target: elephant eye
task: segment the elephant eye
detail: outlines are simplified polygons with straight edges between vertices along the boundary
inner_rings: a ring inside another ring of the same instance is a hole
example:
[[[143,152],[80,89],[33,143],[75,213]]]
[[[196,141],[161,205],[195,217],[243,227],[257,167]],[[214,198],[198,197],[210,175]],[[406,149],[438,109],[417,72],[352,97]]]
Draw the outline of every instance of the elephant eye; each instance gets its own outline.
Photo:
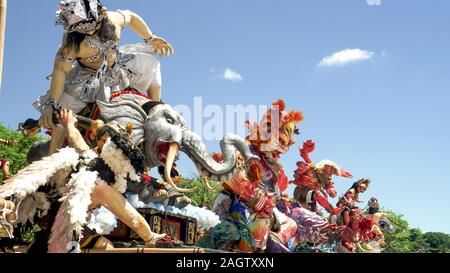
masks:
[[[173,118],[169,116],[166,116],[165,118],[168,123],[170,124],[174,124],[174,122],[175,122]]]

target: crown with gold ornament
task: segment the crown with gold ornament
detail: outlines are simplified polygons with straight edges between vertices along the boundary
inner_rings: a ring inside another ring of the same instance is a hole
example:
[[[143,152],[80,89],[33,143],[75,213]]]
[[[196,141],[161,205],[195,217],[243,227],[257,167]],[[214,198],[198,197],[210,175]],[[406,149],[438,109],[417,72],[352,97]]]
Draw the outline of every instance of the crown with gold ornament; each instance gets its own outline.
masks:
[[[65,29],[69,32],[77,32],[85,34],[94,31],[98,23],[103,19],[102,10],[102,6],[99,0],[64,0],[59,2],[60,3],[56,12],[56,25],[63,25]]]

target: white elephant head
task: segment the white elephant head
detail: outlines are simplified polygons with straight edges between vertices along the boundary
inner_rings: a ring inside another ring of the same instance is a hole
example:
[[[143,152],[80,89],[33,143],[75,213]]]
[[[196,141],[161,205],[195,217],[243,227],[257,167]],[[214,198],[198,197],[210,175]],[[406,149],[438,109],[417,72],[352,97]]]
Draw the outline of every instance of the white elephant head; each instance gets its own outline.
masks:
[[[132,125],[131,141],[135,144],[142,144],[146,158],[146,163],[148,167],[165,166],[165,178],[173,187],[180,191],[187,191],[176,187],[170,177],[170,173],[178,152],[181,151],[188,155],[194,163],[201,174],[212,180],[219,181],[225,181],[230,179],[237,171],[237,167],[236,152],[240,152],[247,163],[253,160],[258,160],[257,156],[253,155],[244,139],[238,136],[230,134],[224,136],[220,143],[223,160],[219,163],[215,161],[212,155],[207,150],[205,145],[199,136],[187,128],[186,123],[182,116],[169,105],[164,103],[150,101],[144,97],[138,95],[126,94],[115,98],[108,103],[98,102],[100,110],[101,116],[107,123],[112,124],[119,125],[123,127],[128,124]]]

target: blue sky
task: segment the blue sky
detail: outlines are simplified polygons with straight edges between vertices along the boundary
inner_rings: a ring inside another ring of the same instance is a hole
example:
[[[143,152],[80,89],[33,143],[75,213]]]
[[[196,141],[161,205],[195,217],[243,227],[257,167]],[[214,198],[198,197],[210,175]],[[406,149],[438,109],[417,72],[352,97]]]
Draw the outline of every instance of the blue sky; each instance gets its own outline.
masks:
[[[450,92],[450,70],[449,1],[415,1],[383,0],[381,5],[368,5],[367,0],[313,1],[267,1],[245,0],[209,1],[205,0],[183,1],[103,0],[110,10],[129,9],[141,15],[155,33],[171,42],[176,50],[174,56],[162,59],[163,83],[163,99],[173,105],[180,104],[193,105],[194,96],[202,96],[204,104],[217,104],[221,106],[239,104],[267,105],[279,97],[285,99],[289,108],[301,110],[305,117],[297,143],[281,160],[290,177],[299,158],[297,147],[307,138],[316,141],[316,150],[312,155],[313,160],[331,159],[351,172],[356,178],[370,177],[373,181],[363,200],[376,196],[384,207],[404,214],[411,224],[425,231],[440,231],[450,233],[450,178],[446,172],[450,166]],[[14,129],[25,118],[40,116],[31,106],[32,101],[47,90],[49,83],[45,78],[52,70],[54,53],[61,39],[62,29],[54,26],[54,14],[57,2],[53,0],[38,1],[8,0],[7,30],[3,84],[0,96],[0,121]],[[371,57],[340,66],[318,66],[323,58],[346,49],[358,49]],[[228,68],[242,76],[241,81],[232,81],[216,76]],[[126,30],[122,40],[122,44],[142,41],[132,31]],[[354,180],[336,179],[338,191],[344,192]],[[180,164],[187,174],[194,170],[193,165],[184,158]],[[219,150],[218,140],[207,143],[210,150]]]

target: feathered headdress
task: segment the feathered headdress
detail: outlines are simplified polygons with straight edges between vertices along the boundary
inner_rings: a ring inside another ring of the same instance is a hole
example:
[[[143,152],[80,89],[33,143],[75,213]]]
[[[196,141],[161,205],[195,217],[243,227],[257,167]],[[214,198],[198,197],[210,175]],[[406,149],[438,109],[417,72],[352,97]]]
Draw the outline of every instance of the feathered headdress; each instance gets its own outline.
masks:
[[[367,189],[368,187],[372,181],[370,180],[372,179],[364,178],[362,179],[360,179],[354,183],[353,187],[356,188],[362,185],[364,185]]]

